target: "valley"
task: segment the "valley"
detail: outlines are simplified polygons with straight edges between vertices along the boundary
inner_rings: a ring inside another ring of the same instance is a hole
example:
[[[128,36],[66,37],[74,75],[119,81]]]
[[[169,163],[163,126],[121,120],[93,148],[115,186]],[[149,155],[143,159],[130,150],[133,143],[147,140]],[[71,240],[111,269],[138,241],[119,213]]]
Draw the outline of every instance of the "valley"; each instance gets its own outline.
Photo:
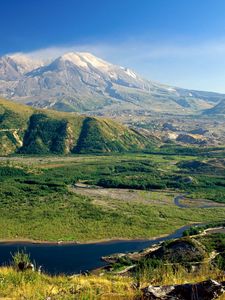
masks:
[[[181,114],[181,115],[153,113],[148,113],[144,112],[140,112],[138,116],[133,116],[132,112],[128,112],[120,115],[107,116],[115,120],[134,128],[147,135],[156,137],[163,143],[171,143],[186,146],[217,146],[225,144],[225,120],[224,116],[190,115]]]
[[[195,0],[183,1],[177,0],[109,1],[11,0],[0,2],[1,15],[0,22],[1,39],[0,56],[0,300],[225,300],[225,72],[225,1]]]
[[[180,114],[121,109],[117,111],[104,109],[95,112],[87,111],[85,115],[74,112],[63,112],[24,105],[0,98],[0,253],[0,296],[15,295],[16,300],[22,297],[41,299],[49,295],[52,299],[82,299],[142,299],[150,282],[155,285],[180,284],[170,289],[183,289],[183,282],[188,279],[196,285],[215,285],[214,281],[206,280],[210,277],[218,281],[215,286],[221,290],[218,294],[223,294],[224,266],[225,167],[225,122],[223,114],[214,114],[214,110],[196,111],[194,115],[187,111]],[[19,263],[34,268],[21,271],[17,268]],[[219,103],[216,112],[222,112],[223,104]],[[190,284],[191,292],[194,287]]]
[[[53,241],[92,241],[110,239],[134,239],[155,237],[170,233],[182,226],[189,224],[223,220],[225,211],[224,184],[224,173],[223,158],[213,157],[213,151],[209,151],[210,157],[198,155],[192,155],[138,154],[80,155],[66,156],[17,156],[1,158],[0,165],[1,186],[0,191],[1,198],[0,213],[0,238],[8,240],[12,239],[25,239]],[[185,198],[190,207],[183,209],[174,204],[174,197],[181,194],[186,194]],[[75,187],[79,182],[98,187],[99,188]],[[202,209],[201,205],[209,204],[208,208]],[[192,171],[193,165],[196,171]]]

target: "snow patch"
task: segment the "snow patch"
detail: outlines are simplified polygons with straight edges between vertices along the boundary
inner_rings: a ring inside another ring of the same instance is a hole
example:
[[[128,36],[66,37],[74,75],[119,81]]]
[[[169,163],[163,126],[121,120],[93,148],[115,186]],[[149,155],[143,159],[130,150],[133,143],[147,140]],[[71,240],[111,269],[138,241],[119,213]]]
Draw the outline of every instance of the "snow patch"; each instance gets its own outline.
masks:
[[[66,60],[64,61],[69,61],[76,65],[80,67],[88,68],[88,66],[86,62],[82,60],[80,56],[77,54],[73,52],[69,53],[67,53],[62,56],[61,59]]]
[[[176,89],[175,89],[171,87],[170,87],[166,89],[170,92],[176,92]]]
[[[129,69],[125,69],[125,73],[131,77],[135,79],[137,78],[137,76],[133,71]]]
[[[92,65],[92,66],[96,68],[101,69],[109,70],[109,69],[112,65],[109,63],[101,59],[96,57],[93,55],[89,53],[82,52],[78,52],[80,53],[77,53],[81,59]]]

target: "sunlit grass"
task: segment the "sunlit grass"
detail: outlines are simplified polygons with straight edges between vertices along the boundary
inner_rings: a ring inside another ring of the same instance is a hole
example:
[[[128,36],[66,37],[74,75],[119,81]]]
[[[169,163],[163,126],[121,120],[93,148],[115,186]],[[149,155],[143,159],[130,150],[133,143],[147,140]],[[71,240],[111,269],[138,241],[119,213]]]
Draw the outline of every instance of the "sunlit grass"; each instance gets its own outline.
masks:
[[[83,276],[71,276],[71,277],[63,275],[57,276],[50,276],[29,271],[23,272],[16,272],[14,269],[10,268],[0,268],[0,297],[3,299],[13,299],[15,300],[28,299],[36,300],[51,299],[63,300],[76,299],[134,299],[140,293],[139,289],[134,288],[137,283],[137,277],[125,277],[113,275],[105,275],[99,276],[95,275]],[[194,272],[189,272],[181,267],[177,268],[175,272],[171,266],[164,266],[149,273],[147,271],[139,278],[140,288],[150,285],[165,285],[201,282],[210,278],[219,281],[225,281],[225,274],[218,270],[210,268],[208,265],[204,265]],[[221,300],[225,298],[222,296]]]

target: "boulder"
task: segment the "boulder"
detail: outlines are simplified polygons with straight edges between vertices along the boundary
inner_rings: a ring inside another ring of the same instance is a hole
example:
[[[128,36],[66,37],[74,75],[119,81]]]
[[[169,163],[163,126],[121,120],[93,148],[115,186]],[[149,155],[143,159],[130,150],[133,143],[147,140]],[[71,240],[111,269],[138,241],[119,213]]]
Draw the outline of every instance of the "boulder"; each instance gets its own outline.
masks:
[[[149,300],[189,300],[193,299],[204,300],[211,300],[216,299],[220,296],[225,292],[225,287],[223,283],[219,283],[216,281],[210,279],[199,283],[191,284],[172,285],[164,286],[149,286],[143,289],[142,290],[142,296],[138,299]]]

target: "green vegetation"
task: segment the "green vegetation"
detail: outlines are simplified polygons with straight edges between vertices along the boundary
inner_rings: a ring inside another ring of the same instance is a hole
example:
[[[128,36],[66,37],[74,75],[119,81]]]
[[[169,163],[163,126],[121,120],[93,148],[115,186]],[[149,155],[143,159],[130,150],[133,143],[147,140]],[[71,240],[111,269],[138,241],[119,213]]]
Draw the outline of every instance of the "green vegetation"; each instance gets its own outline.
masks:
[[[203,232],[204,230],[212,228],[225,227],[225,221],[221,221],[223,222],[218,222],[208,223],[204,225],[195,226],[191,227],[183,232],[183,236],[188,236],[197,235]]]
[[[44,110],[39,110],[0,99],[0,155],[17,154],[18,156],[1,159],[0,164],[0,238],[4,239],[23,238],[55,240],[78,240],[82,241],[112,238],[145,238],[170,233],[180,226],[198,222],[221,221],[224,217],[224,207],[202,209],[190,208],[183,210],[176,206],[169,196],[167,202],[161,199],[168,192],[173,195],[184,194],[191,199],[207,199],[216,202],[224,203],[225,177],[224,148],[220,147],[188,148],[171,145],[157,147],[154,139],[147,138],[134,130],[129,129],[111,120],[101,118],[81,116],[73,113],[66,113]],[[151,201],[145,198],[146,194],[139,194],[139,201],[135,201],[128,198],[124,200],[108,196],[104,198],[79,193],[73,186],[78,182],[82,182],[107,188],[134,189],[158,193]],[[55,157],[53,153],[60,155]]]
[[[188,282],[193,283],[202,281],[211,278],[220,281],[225,281],[224,273],[218,269],[207,266],[203,266],[193,273],[180,266],[175,269],[171,266],[159,265],[158,268],[147,268],[140,269],[141,273],[134,276],[105,275],[103,276],[92,275],[86,276],[77,276],[73,277],[64,275],[51,277],[45,274],[40,274],[31,271],[19,272],[10,267],[0,268],[0,298],[18,300],[24,299],[37,300],[49,299],[48,298],[60,300],[90,300],[121,299],[133,300],[140,296],[140,289],[149,285],[149,284],[156,285],[181,284]],[[138,282],[140,285],[139,289],[136,288]],[[225,300],[223,296],[218,300]]]
[[[213,265],[222,270],[225,271],[225,234],[223,233],[214,233],[207,235],[198,237],[197,240],[201,242],[204,246],[208,253],[212,253],[213,251],[216,253],[215,257],[212,262],[214,264]]]
[[[188,263],[196,262],[200,262],[204,260],[205,254],[204,248],[200,245],[193,239],[189,238],[181,238],[183,239],[173,240],[168,242],[164,242],[162,246],[151,254],[149,256],[150,259],[156,259],[162,261],[171,263],[176,264],[186,265]]]
[[[0,155],[7,155],[13,153],[36,154],[44,154],[55,153],[59,154],[78,153],[121,152],[146,150],[151,148],[154,143],[155,145],[155,140],[150,140],[139,133],[111,120],[101,118],[81,116],[73,113],[62,113],[54,111],[42,110],[37,110],[26,106],[14,104],[12,102],[0,99],[0,147]]]
[[[19,251],[18,249],[18,251],[10,255],[12,255],[12,264],[15,269],[18,270],[18,266],[21,264],[25,265],[23,266],[30,264],[31,262],[30,256],[25,250],[21,250]]]
[[[138,167],[133,164],[127,165],[118,168],[112,169],[109,175],[105,174],[104,178],[100,178],[96,183],[104,187],[119,188],[142,189],[146,190],[153,189],[176,189],[188,193],[188,197],[196,199],[207,199],[219,202],[225,202],[225,198],[224,194],[225,188],[225,168],[216,166],[212,163],[208,164],[201,161],[202,157],[199,157],[200,161],[197,160],[193,161],[190,156],[188,162],[185,157],[181,157],[175,156],[171,159],[171,157],[164,157],[157,155],[153,159],[156,163],[149,162],[148,160],[140,162]],[[164,163],[159,161],[157,164],[158,157],[164,158]],[[171,162],[178,160],[182,160],[173,166]],[[193,170],[193,165],[197,165],[196,170]]]
[[[217,186],[215,182],[224,182],[224,177],[213,173],[196,174],[188,173],[186,167],[182,168],[182,162],[192,161],[194,157],[180,156],[173,156],[142,154],[119,154],[100,156],[82,155],[63,157],[48,156],[44,157],[14,157],[2,160],[0,164],[0,177],[1,181],[0,192],[0,239],[11,239],[26,238],[44,240],[77,240],[82,241],[115,238],[148,238],[170,233],[180,227],[191,223],[219,221],[224,220],[225,207],[201,209],[197,207],[181,209],[174,204],[171,196],[167,196],[167,192],[173,195],[189,192],[188,198],[195,192],[204,191],[205,199],[211,198],[211,194],[217,195],[214,200],[218,201],[218,195],[222,190],[221,202],[223,202],[224,186]],[[137,201],[131,197],[123,198],[118,197],[114,198],[109,195],[105,197],[86,195],[80,195],[79,190],[71,188],[77,182],[85,182],[93,185],[100,184],[112,187],[126,187],[131,190],[135,188],[151,191],[149,195],[140,192]],[[204,182],[202,178],[209,178]],[[200,161],[204,160],[199,156]]]
[[[222,281],[221,275],[224,276],[225,264],[224,256],[225,250],[225,234],[217,233],[201,235],[199,235],[193,238],[183,238],[167,241],[166,241],[160,245],[155,245],[138,253],[128,253],[123,256],[117,255],[114,256],[114,263],[110,264],[111,271],[105,271],[115,274],[119,274],[122,270],[124,271],[123,276],[129,276],[137,280],[138,286],[142,286],[144,282],[150,282],[154,285],[171,284],[171,282],[176,283],[187,282],[191,282],[195,281],[195,276],[208,276],[209,279],[219,275],[218,279]]]
[[[208,253],[213,252],[211,251],[215,251],[219,253],[220,253],[225,251],[225,234],[221,233],[215,233],[213,234],[209,234],[202,236],[197,237],[197,240],[201,242],[204,246]]]
[[[139,133],[133,130],[129,130],[123,126],[119,124],[114,123],[110,120],[89,117],[84,120],[80,136],[77,144],[75,148],[74,147],[74,152],[81,153],[116,152],[137,151],[144,148],[148,145],[146,138]],[[149,142],[149,147],[151,144]]]
[[[154,150],[156,151],[151,150],[150,153],[170,155],[183,155],[196,157],[200,156],[205,157],[219,157],[223,158],[225,154],[225,150],[224,146],[216,147],[205,147],[189,146],[177,145],[173,143],[171,145],[167,143],[156,149]]]
[[[114,277],[106,276],[100,277],[96,275],[71,277],[62,275],[53,277],[43,274],[39,274],[36,272],[28,271],[22,272],[18,272],[14,269],[10,267],[0,268],[0,298],[5,299],[22,300],[20,299],[39,300],[47,299],[68,300],[74,300],[115,299],[134,299],[134,296],[139,293],[132,288],[133,280],[130,278],[123,278],[120,276],[112,276]]]

